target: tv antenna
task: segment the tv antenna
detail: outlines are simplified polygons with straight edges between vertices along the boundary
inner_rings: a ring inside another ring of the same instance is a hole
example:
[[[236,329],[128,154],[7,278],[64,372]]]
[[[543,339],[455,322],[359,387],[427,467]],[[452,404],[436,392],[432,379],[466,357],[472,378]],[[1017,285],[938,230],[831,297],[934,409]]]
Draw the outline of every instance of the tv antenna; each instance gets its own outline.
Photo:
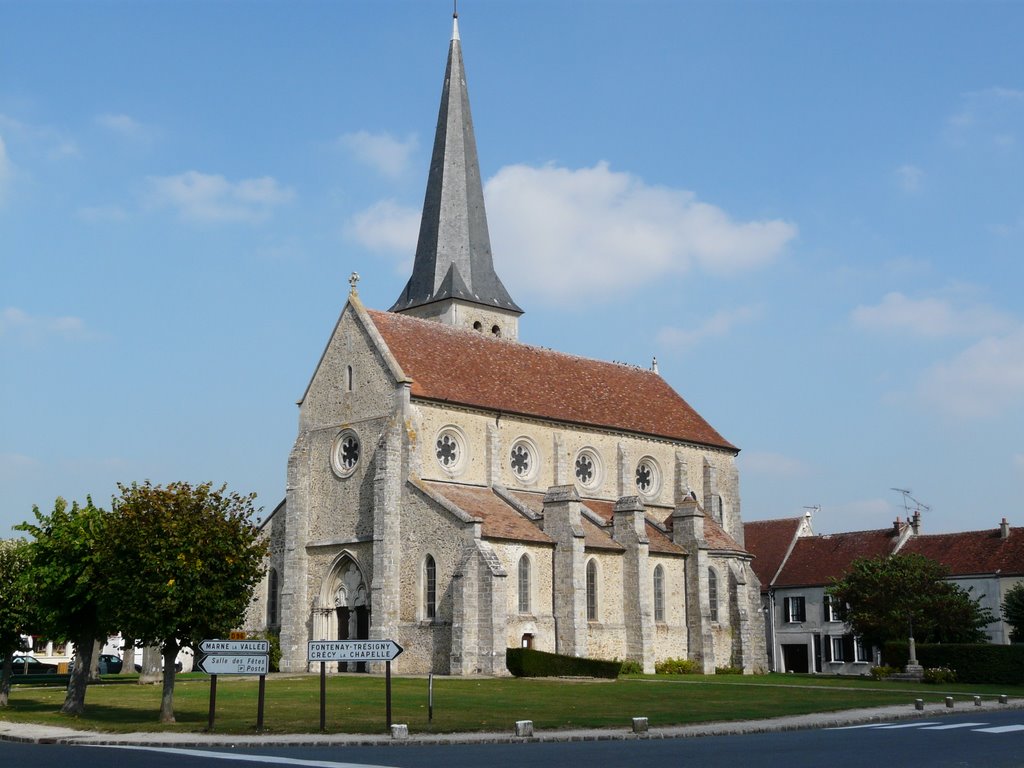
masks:
[[[908,521],[912,512],[918,513],[930,511],[931,507],[918,500],[912,496],[912,490],[894,487],[891,490],[901,493],[903,497],[903,505]]]

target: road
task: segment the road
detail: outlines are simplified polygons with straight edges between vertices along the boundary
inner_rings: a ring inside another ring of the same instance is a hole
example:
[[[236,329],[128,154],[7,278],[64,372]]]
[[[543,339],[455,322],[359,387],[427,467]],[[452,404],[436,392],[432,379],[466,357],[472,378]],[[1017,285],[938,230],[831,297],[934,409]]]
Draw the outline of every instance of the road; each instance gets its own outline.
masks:
[[[147,768],[223,768],[253,766],[305,766],[309,768],[462,768],[484,766],[524,768],[587,764],[610,768],[676,768],[681,765],[733,768],[740,763],[747,768],[785,766],[789,768],[860,768],[884,764],[898,768],[929,768],[958,767],[999,768],[1024,765],[1024,710],[987,712],[982,716],[965,715],[840,728],[682,739],[655,739],[612,741],[434,746],[396,745],[381,747],[298,747],[237,750],[39,745],[0,742],[0,764],[7,766],[31,766],[35,768],[113,768],[143,766]]]

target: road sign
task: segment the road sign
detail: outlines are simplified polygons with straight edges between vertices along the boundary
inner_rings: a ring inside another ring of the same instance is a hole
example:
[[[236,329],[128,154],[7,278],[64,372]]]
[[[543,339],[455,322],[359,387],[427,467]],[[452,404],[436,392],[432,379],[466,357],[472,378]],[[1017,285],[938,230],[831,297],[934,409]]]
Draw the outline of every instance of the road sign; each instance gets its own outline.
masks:
[[[199,652],[207,654],[231,654],[238,655],[269,654],[270,644],[268,640],[202,640],[199,645]]]
[[[403,648],[392,640],[337,640],[333,641],[309,641],[308,646],[308,661],[313,662],[346,661],[391,661],[403,652]]]
[[[237,655],[220,654],[204,656],[199,663],[199,669],[207,674],[216,675],[234,674],[267,675],[269,666],[269,656],[265,654],[257,655]]]

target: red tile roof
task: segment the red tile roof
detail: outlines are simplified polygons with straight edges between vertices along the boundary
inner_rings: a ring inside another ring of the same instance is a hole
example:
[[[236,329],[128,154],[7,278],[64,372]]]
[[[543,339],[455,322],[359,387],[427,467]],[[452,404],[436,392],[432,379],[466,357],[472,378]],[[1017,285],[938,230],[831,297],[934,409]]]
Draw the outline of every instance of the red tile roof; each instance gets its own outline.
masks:
[[[645,514],[646,530],[649,541],[649,552],[665,554],[686,554],[686,550],[675,544],[667,534],[658,528],[651,518],[650,510],[646,510]],[[612,523],[615,503],[610,501],[587,499],[582,503],[590,510],[608,523]]]
[[[413,380],[411,392],[414,397],[577,424],[603,427],[699,444],[736,450],[656,373],[635,367],[578,357],[399,314],[368,310],[369,316],[404,372]]]
[[[446,499],[465,512],[482,520],[481,534],[486,538],[505,539],[553,544],[553,540],[545,534],[542,530],[499,497],[489,488],[428,481],[423,481],[423,485],[433,493]]]
[[[755,557],[752,567],[763,587],[767,588],[778,571],[804,519],[800,517],[771,520],[744,522],[744,538],[747,549]]]
[[[877,530],[820,535],[799,538],[775,582],[775,587],[818,586],[828,585],[834,578],[841,578],[854,560],[860,558],[873,558],[891,554],[898,540],[893,528]]]
[[[901,549],[901,553],[917,553],[936,561],[948,568],[951,576],[960,576],[982,574],[1019,575],[1024,574],[1024,528],[1009,528],[1009,537],[1001,538],[999,529],[942,534],[921,535],[910,539]]]

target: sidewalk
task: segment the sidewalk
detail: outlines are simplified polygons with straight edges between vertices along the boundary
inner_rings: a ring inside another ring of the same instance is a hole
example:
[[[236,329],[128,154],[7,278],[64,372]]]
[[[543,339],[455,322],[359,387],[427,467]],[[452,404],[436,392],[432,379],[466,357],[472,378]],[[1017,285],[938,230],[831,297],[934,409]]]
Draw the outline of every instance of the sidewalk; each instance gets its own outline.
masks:
[[[644,733],[634,733],[631,728],[536,731],[533,736],[515,736],[511,722],[509,732],[482,732],[439,734],[412,734],[400,739],[387,734],[288,734],[136,733],[119,734],[84,731],[60,727],[0,721],[0,741],[39,743],[165,747],[201,746],[206,747],[362,746],[502,743],[685,738],[849,726],[873,723],[1012,709],[1024,709],[1024,699],[1011,699],[1007,705],[985,700],[980,706],[961,702],[952,710],[941,704],[927,704],[923,711],[917,711],[913,704],[746,721],[707,723],[698,725],[652,728]]]

